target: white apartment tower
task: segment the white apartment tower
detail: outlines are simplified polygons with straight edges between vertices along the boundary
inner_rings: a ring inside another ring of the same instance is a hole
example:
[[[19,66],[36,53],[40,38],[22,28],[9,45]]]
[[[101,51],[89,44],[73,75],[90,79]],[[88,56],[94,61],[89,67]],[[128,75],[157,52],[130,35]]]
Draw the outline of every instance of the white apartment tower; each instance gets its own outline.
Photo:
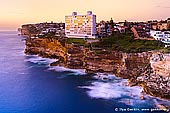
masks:
[[[88,11],[86,15],[77,15],[77,12],[73,12],[72,15],[66,16],[65,17],[65,31],[66,37],[73,38],[95,38],[96,36],[96,15],[92,14],[92,11]]]

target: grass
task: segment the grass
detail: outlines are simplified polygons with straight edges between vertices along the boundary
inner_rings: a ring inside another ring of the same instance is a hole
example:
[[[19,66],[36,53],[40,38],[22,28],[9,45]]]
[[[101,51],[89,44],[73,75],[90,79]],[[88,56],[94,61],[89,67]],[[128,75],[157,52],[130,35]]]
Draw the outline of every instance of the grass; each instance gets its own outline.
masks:
[[[84,38],[68,38],[67,41],[67,43],[71,44],[74,43],[72,44],[77,44],[84,45],[86,41],[85,40]]]
[[[170,45],[169,47],[161,49],[160,51],[164,53],[170,53]]]
[[[134,40],[131,35],[118,34],[120,35],[116,35],[108,38],[102,38],[99,43],[93,44],[93,46],[105,48],[107,49],[108,48],[114,50],[126,52],[130,53],[131,51],[131,53],[142,52],[146,52],[152,50],[157,50],[164,49],[164,45],[161,41],[153,40]]]

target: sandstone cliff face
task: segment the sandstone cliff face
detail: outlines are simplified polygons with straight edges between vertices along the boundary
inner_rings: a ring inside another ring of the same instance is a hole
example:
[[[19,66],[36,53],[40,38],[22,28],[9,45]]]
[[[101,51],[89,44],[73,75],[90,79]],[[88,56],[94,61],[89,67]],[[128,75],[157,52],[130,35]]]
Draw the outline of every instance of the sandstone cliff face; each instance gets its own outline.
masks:
[[[163,98],[167,98],[170,99],[170,56],[168,54],[164,54],[160,52],[153,52],[151,57],[150,60],[151,67],[153,72],[146,75],[146,73],[143,77],[143,82],[145,82],[144,87],[146,92],[147,92],[152,95],[158,96]]]
[[[152,54],[151,61],[150,59],[151,66],[156,74],[164,76],[170,76],[170,55],[169,54],[165,54],[158,52],[156,52]]]
[[[86,68],[87,72],[102,72],[115,73],[118,67],[118,66],[122,64],[122,53],[113,52],[109,52],[105,50],[99,49],[97,50],[89,51],[89,49],[86,53]]]
[[[27,38],[26,43],[25,53],[28,54],[37,54],[43,57],[54,58],[61,58],[63,61],[66,57],[66,48],[61,45],[60,42],[56,41],[58,40],[53,39],[41,38],[35,39]]]
[[[68,54],[67,52],[66,66],[67,68],[78,69],[84,69],[85,67],[85,48],[83,46],[75,45],[67,44],[66,46],[67,50]]]
[[[87,73],[97,73],[99,72],[112,73],[123,78],[128,78],[129,80],[129,84],[132,85],[140,85],[144,87],[145,92],[149,93],[149,94],[161,97],[170,99],[170,79],[169,75],[170,73],[169,69],[170,65],[170,59],[169,55],[165,55],[161,53],[146,52],[142,53],[126,53],[104,50],[106,49],[96,48],[92,50],[83,46],[69,44],[65,44],[64,46],[58,41],[55,39],[40,38],[36,39],[32,39],[28,38],[26,41],[26,46],[25,53],[28,54],[37,54],[44,57],[54,58],[59,59],[58,62],[52,63],[52,66],[60,65],[64,66],[68,68],[77,69],[85,69]]]

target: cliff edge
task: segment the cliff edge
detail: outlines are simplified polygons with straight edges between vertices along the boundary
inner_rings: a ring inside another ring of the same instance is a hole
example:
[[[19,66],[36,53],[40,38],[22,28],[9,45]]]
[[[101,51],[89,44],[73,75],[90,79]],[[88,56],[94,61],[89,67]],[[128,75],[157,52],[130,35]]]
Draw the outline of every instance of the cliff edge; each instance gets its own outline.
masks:
[[[126,53],[113,51],[100,48],[93,48],[93,50],[87,47],[79,45],[73,44],[62,43],[58,40],[54,38],[27,38],[26,43],[25,53],[28,54],[37,54],[43,57],[53,58],[58,59],[58,61],[51,64],[51,66],[58,66],[56,65],[63,66],[68,68],[77,69],[85,69],[87,73],[111,73],[123,78],[129,79],[129,85],[131,86],[135,85],[139,85],[143,87],[145,92],[152,95],[163,98],[170,99],[170,78],[169,74],[170,70],[169,66],[170,62],[170,58],[169,56],[162,53],[154,52],[132,53]]]

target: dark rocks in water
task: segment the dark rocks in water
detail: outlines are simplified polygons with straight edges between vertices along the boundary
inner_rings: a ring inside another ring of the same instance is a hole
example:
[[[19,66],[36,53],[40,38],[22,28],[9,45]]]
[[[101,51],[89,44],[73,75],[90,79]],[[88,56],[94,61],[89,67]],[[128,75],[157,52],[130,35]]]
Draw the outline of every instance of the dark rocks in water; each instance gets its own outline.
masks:
[[[128,86],[128,83],[126,82],[122,82],[122,86]]]
[[[140,98],[142,100],[146,99],[145,98],[144,95],[141,95]]]
[[[136,86],[137,84],[138,83],[130,82],[129,81],[128,86],[133,87],[131,86]]]

